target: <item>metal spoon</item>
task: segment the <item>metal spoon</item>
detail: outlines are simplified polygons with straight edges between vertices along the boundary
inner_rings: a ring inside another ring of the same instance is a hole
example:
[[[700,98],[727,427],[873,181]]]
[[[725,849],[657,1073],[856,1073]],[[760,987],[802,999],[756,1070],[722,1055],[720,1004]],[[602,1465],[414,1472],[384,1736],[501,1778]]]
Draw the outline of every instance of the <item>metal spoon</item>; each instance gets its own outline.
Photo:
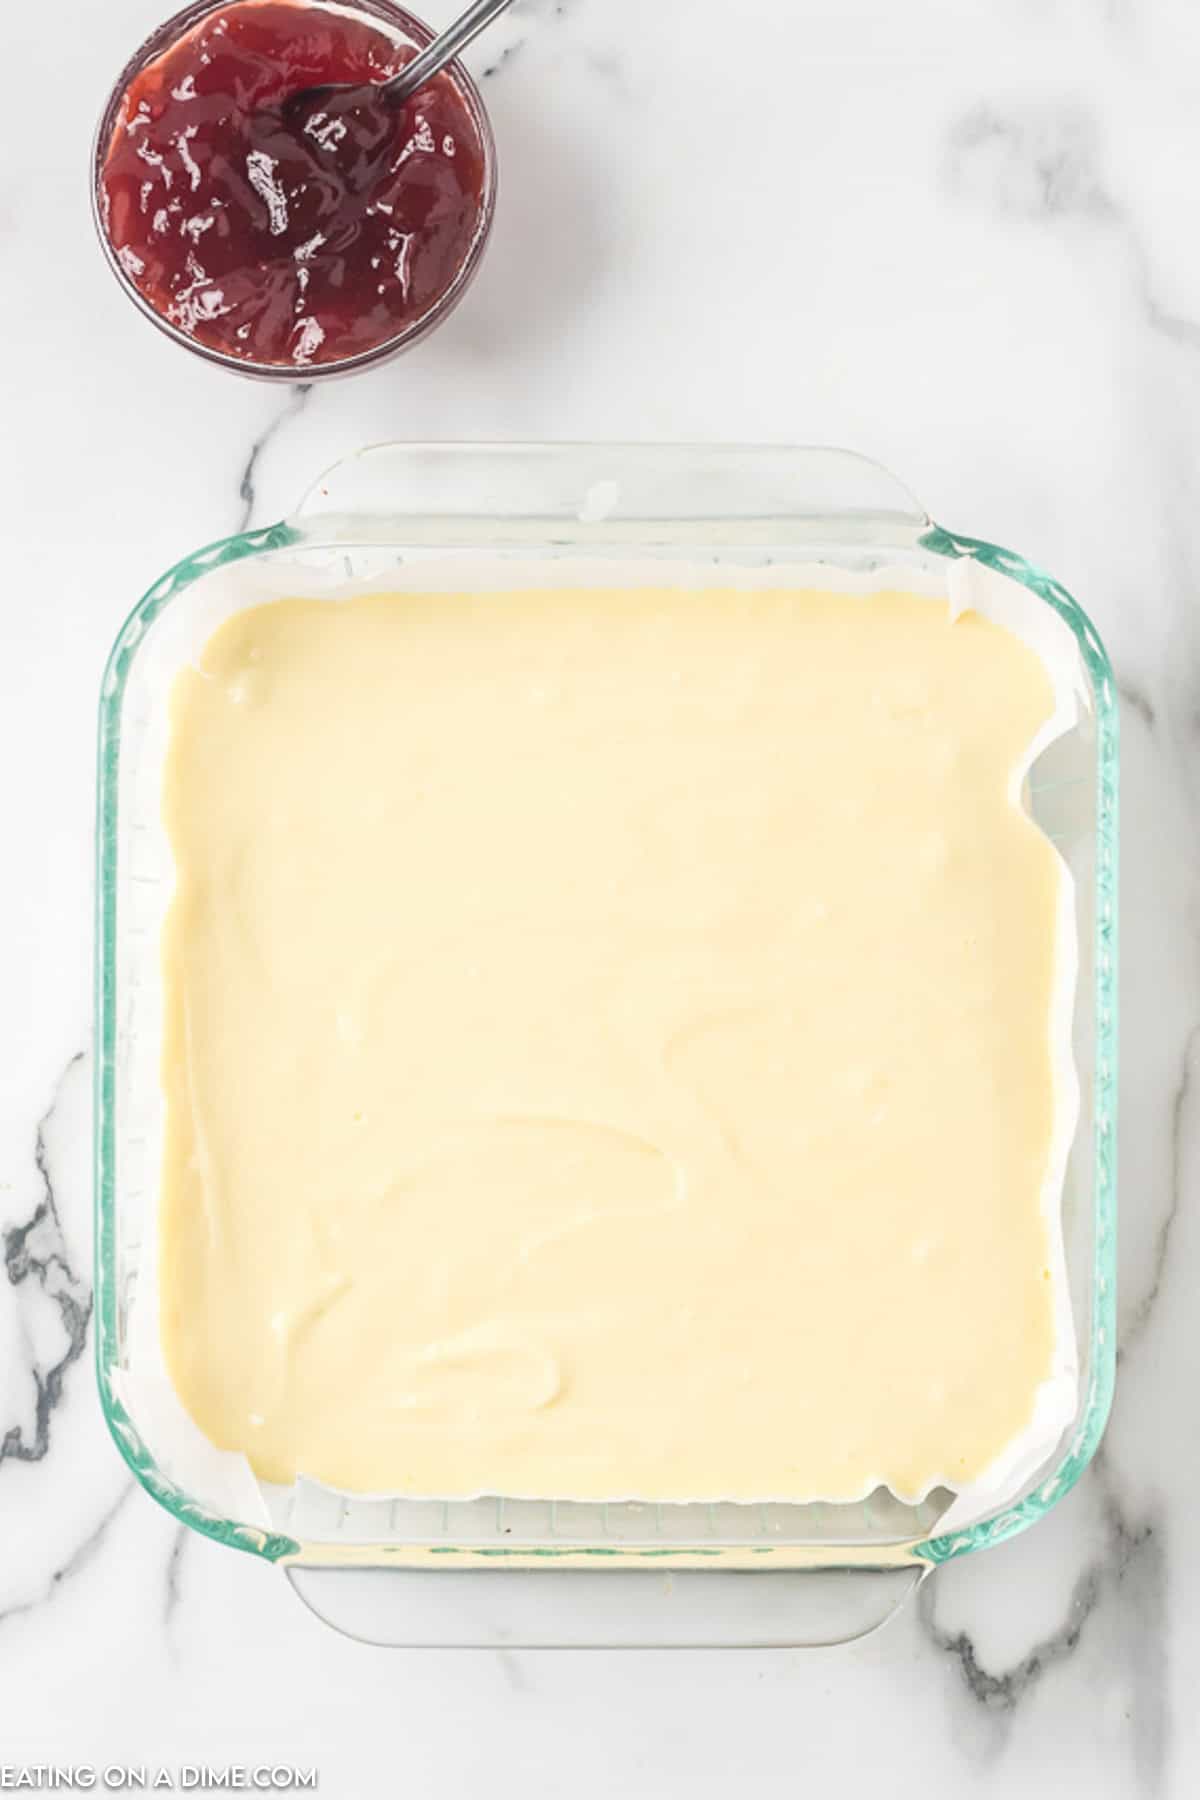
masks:
[[[398,73],[382,83],[337,83],[305,88],[288,97],[283,109],[284,117],[295,126],[302,118],[322,114],[327,119],[354,111],[357,107],[382,101],[389,107],[397,108],[444,69],[485,27],[511,4],[513,0],[475,0],[461,15]]]

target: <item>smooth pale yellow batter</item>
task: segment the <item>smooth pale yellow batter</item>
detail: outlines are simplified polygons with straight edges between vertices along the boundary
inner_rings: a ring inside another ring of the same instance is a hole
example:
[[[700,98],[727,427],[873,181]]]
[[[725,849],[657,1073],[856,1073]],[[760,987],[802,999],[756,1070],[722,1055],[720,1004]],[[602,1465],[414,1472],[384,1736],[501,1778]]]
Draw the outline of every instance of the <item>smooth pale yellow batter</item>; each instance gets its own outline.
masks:
[[[178,880],[164,935],[167,1125],[161,1223],[161,1324],[170,1374],[199,1427],[277,1482],[301,1472],[345,1489],[409,1494],[671,1499],[856,1497],[879,1480],[904,1496],[977,1477],[1026,1424],[1053,1359],[1055,1328],[1042,1191],[1056,1110],[1050,1027],[1060,863],[1011,795],[1013,770],[1053,707],[1050,680],[1035,654],[1000,627],[916,596],[773,591],[571,590],[278,601],[234,616],[175,684],[164,802]]]

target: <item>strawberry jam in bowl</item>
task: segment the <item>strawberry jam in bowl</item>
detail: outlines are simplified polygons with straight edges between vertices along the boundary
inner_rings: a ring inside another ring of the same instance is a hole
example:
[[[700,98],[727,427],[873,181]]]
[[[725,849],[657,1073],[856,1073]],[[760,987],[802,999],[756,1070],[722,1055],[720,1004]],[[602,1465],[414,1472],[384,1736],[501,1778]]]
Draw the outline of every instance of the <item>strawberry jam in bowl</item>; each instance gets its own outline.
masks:
[[[359,0],[352,6],[301,0],[200,0],[161,27],[134,57],[112,92],[96,140],[94,198],[98,231],[112,267],[129,295],[165,332],[209,360],[250,375],[302,380],[364,368],[409,346],[447,316],[468,286],[487,241],[494,203],[496,155],[479,91],[455,62],[399,105],[371,98],[347,111],[315,95],[312,104],[293,97],[330,83],[378,84],[399,71],[433,36],[429,27],[387,0]]]

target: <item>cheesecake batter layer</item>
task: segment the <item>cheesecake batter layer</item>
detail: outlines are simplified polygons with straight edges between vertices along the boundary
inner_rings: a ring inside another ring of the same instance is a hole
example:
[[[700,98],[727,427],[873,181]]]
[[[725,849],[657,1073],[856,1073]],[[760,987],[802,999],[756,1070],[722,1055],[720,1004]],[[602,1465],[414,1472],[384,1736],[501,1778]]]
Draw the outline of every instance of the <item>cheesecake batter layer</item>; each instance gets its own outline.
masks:
[[[580,1499],[854,1499],[883,1481],[904,1498],[976,1479],[1027,1425],[1055,1355],[1055,1322],[1044,1189],[1057,1106],[1051,1024],[1061,863],[1017,802],[1014,772],[1054,706],[1050,680],[1037,655],[1000,626],[915,595],[768,590],[580,590],[283,600],[237,614],[175,683],[163,806],[178,878],[164,933],[166,1134],[160,1224],[160,1326],[171,1379],[199,1428],[273,1482],[302,1473],[346,1490],[459,1497],[481,1492]]]

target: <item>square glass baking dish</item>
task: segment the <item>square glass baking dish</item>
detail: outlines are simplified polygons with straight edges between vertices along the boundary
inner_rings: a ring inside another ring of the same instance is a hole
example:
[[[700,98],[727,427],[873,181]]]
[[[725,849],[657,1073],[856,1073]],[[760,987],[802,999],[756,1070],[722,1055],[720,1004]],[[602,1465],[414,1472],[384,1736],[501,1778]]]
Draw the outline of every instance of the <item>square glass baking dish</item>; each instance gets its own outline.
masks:
[[[95,1121],[97,1371],[102,1404],[114,1440],[142,1486],[177,1518],[217,1541],[279,1563],[312,1609],[341,1628],[371,1641],[411,1644],[805,1644],[849,1639],[883,1621],[938,1563],[999,1542],[1033,1523],[1070,1489],[1098,1446],[1114,1383],[1118,746],[1115,689],[1106,654],[1087,615],[1057,583],[1006,550],[941,529],[880,466],[842,450],[727,446],[422,444],[374,446],[341,463],[316,482],[289,519],[208,545],[172,567],[141,599],[116,639],[103,681],[98,742]],[[170,679],[231,610],[283,593],[318,592],[333,602],[352,585],[422,586],[438,564],[487,567],[493,587],[506,569],[568,560],[596,572],[633,556],[671,570],[707,565],[717,581],[771,564],[944,573],[945,559],[972,558],[1020,584],[1064,620],[1074,640],[1082,702],[1076,727],[1046,751],[1030,775],[1029,806],[1073,873],[1080,972],[1072,1027],[1081,1103],[1063,1197],[1067,1274],[1079,1354],[1078,1412],[1053,1453],[1004,1506],[943,1525],[954,1497],[940,1490],[913,1507],[881,1490],[859,1505],[609,1505],[491,1500],[440,1504],[346,1498],[300,1482],[239,1518],[176,1478],[171,1452],[128,1404],[133,1303],[151,1288],[160,1132],[158,934],[172,881],[158,798]]]

